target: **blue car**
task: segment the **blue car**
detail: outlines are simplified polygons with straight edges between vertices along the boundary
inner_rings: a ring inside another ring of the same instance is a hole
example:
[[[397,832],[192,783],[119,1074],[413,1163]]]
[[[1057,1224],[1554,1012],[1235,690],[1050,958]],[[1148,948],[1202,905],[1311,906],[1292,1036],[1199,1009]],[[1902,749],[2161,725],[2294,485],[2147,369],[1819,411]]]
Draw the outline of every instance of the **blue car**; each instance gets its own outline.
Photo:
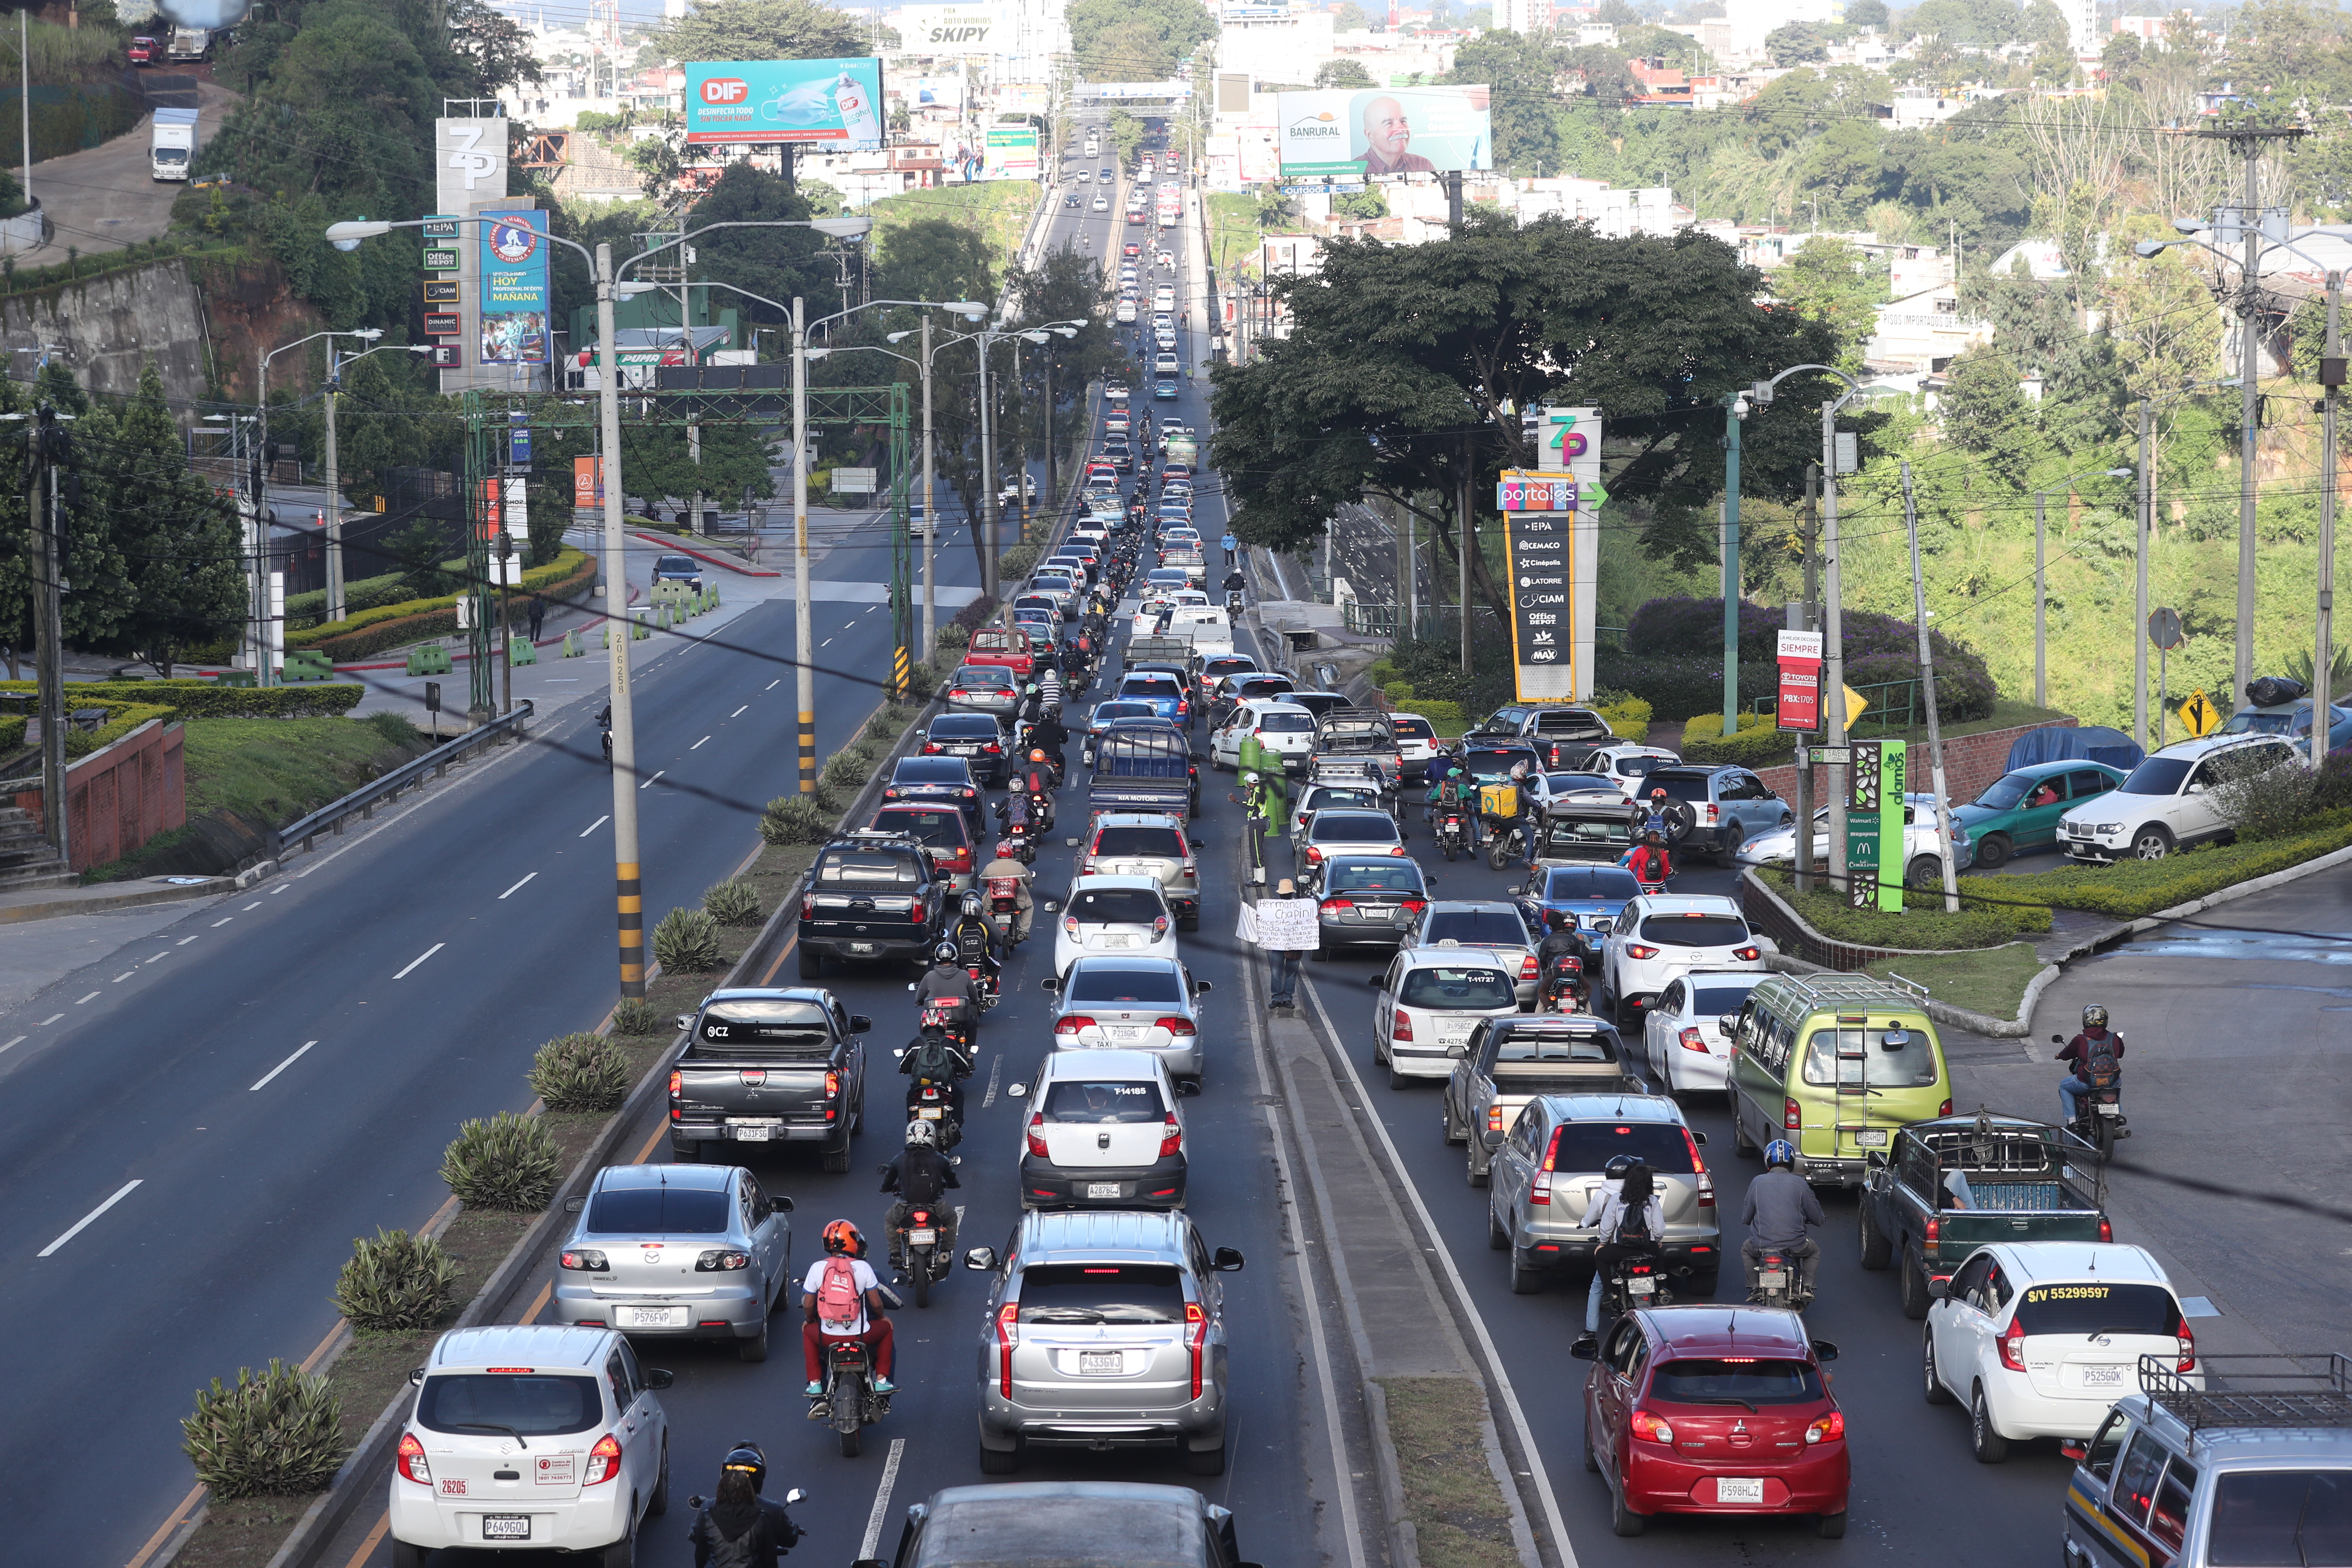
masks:
[[[1154,384],[1153,394],[1154,398],[1160,400],[1174,400],[1178,395],[1176,384],[1173,381],[1162,380]]]
[[[2313,702],[2308,695],[2291,704],[2241,708],[2221,726],[2221,734],[2254,733],[2286,734],[2306,751],[2312,729]],[[2352,743],[2352,708],[2332,702],[2327,750],[2333,751]]]
[[[1189,726],[1189,701],[1185,683],[1181,675],[1158,672],[1127,674],[1115,695],[1118,699],[1148,702],[1156,717],[1179,725]]]
[[[1630,871],[1619,867],[1578,865],[1538,868],[1536,878],[1516,901],[1531,930],[1543,931],[1549,912],[1560,911],[1571,916],[1580,929],[1591,932],[1598,921],[1614,921],[1627,901],[1639,895],[1639,883]]]

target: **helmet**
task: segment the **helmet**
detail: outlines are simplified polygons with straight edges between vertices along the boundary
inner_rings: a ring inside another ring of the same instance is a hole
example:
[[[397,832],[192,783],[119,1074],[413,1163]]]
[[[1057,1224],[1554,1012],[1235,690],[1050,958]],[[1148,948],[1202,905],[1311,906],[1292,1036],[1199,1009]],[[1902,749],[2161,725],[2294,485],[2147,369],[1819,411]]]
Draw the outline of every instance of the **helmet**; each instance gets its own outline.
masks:
[[[2108,1011],[2104,1005],[2094,1005],[2084,1007],[2083,1014],[2083,1023],[2085,1029],[2105,1029],[2108,1023]]]
[[[1046,756],[1043,747],[1033,748],[1029,754],[1029,761],[1042,764],[1046,762]]]
[[[1008,791],[1012,793],[1024,793],[1026,789],[1026,782],[1024,776],[1016,773],[1010,778],[1007,784]]]
[[[959,956],[959,950],[953,942],[942,942],[934,948],[933,956],[935,963],[945,964],[954,963]]]
[[[1662,830],[1652,828],[1645,833],[1645,841],[1653,845],[1664,845],[1665,837]]]
[[[1667,798],[1667,793],[1662,786],[1652,789],[1650,797],[1654,800],[1663,801]]]
[[[1793,1168],[1797,1156],[1796,1150],[1790,1142],[1784,1139],[1775,1139],[1767,1144],[1763,1151],[1763,1158],[1767,1167],[1779,1166]]]
[[[982,912],[982,900],[977,890],[967,890],[962,897],[961,913],[966,916],[979,916]]]
[[[1631,1155],[1621,1154],[1613,1157],[1605,1163],[1603,1174],[1606,1180],[1622,1181],[1640,1161]]]
[[[755,1494],[761,1490],[766,1468],[764,1455],[756,1443],[747,1440],[736,1445],[722,1459],[722,1472],[741,1471],[748,1474]]]
[[[906,1130],[905,1141],[908,1146],[936,1146],[937,1128],[933,1122],[918,1119],[910,1121]]]
[[[866,1243],[862,1234],[853,1223],[845,1219],[835,1219],[823,1227],[822,1239],[824,1251],[829,1254],[846,1254],[853,1257],[862,1256],[866,1250]]]

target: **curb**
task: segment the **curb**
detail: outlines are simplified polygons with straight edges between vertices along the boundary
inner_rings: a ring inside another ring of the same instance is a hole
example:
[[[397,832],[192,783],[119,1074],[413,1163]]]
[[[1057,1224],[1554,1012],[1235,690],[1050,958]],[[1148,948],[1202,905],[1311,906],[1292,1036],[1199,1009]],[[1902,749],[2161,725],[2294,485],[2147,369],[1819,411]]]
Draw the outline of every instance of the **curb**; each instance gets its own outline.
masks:
[[[699,551],[679,542],[676,536],[646,532],[633,529],[628,531],[633,536],[644,542],[659,544],[666,550],[725,568],[745,576],[776,578],[784,575],[778,570],[760,568]]]
[[[203,898],[237,890],[247,885],[242,878],[206,878],[202,885],[187,885],[146,889],[68,903],[53,902],[0,906],[0,924],[23,923],[81,914],[105,912],[148,905]]]

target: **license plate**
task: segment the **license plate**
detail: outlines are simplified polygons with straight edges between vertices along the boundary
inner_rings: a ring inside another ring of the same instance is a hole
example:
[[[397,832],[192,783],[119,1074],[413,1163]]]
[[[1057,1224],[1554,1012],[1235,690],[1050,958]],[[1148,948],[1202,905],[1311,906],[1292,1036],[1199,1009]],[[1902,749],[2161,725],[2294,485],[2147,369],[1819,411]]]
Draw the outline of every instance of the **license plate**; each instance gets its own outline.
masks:
[[[908,1244],[914,1246],[931,1246],[936,1244],[937,1237],[936,1231],[931,1228],[918,1228],[909,1231],[908,1238]]]
[[[1140,864],[1122,864],[1114,868],[1116,874],[1133,876],[1154,875],[1154,870],[1150,866]]]
[[[1120,1374],[1123,1371],[1123,1353],[1118,1351],[1088,1352],[1079,1353],[1079,1370],[1082,1374]]]
[[[2117,1116],[2121,1115],[2119,1103],[2110,1102],[2099,1102],[2095,1107],[2097,1114],[2104,1116]]]
[[[974,745],[957,745],[947,748],[951,754],[961,756],[972,756],[978,754],[978,747]]]
[[[1130,1041],[1141,1038],[1146,1031],[1143,1026],[1114,1026],[1108,1027],[1106,1032],[1110,1038],[1122,1041]]]
[[[484,1515],[482,1521],[484,1539],[508,1541],[530,1539],[530,1521],[528,1515]]]
[[[1087,1196],[1091,1200],[1115,1200],[1121,1196],[1121,1183],[1087,1183]]]
[[[766,1142],[771,1140],[773,1130],[765,1126],[739,1126],[731,1129],[731,1136],[735,1141],[751,1142]]]
[[[1129,949],[1143,945],[1140,938],[1130,935],[1111,935],[1104,938],[1102,943],[1106,948]]]
[[[2123,1385],[2123,1367],[2116,1365],[2092,1365],[2082,1368],[2082,1385],[2087,1388],[2119,1387]]]
[[[1762,1478],[1717,1478],[1717,1503],[1722,1504],[1761,1504],[1764,1500]]]
[[[1777,1289],[1784,1288],[1787,1283],[1787,1276],[1783,1270],[1766,1270],[1759,1274],[1759,1287],[1765,1289]]]
[[[849,952],[853,954],[870,954],[877,951],[877,943],[867,942],[852,942],[846,944]]]
[[[1857,1146],[1866,1148],[1885,1147],[1889,1139],[1885,1130],[1871,1130],[1856,1132],[1854,1141]]]
[[[1646,1296],[1655,1293],[1656,1282],[1654,1278],[1634,1278],[1627,1282],[1628,1293],[1634,1296]]]
[[[649,1306],[630,1306],[620,1309],[622,1326],[633,1328],[684,1327],[688,1310],[684,1307]]]
[[[919,1109],[918,1116],[919,1120],[939,1121],[943,1118],[943,1108],[936,1106],[925,1106]]]

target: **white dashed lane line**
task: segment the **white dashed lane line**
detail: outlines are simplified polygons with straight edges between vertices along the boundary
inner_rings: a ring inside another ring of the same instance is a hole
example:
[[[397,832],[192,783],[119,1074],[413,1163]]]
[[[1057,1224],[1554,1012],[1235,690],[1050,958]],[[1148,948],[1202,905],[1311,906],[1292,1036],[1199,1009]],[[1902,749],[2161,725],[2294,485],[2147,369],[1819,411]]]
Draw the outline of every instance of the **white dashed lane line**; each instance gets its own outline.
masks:
[[[111,983],[118,984],[131,977],[135,973],[135,968],[131,971],[127,971],[114,977]]]
[[[580,838],[584,838],[594,832],[606,822],[610,820],[610,816],[607,814],[599,817],[579,835]]]
[[[120,1202],[142,1183],[142,1179],[133,1179],[117,1191],[37,1254],[37,1258],[46,1258],[65,1246],[83,1230]]]
[[[249,1091],[257,1091],[272,1080],[320,1042],[314,1039],[304,1044],[250,1087]]]
[[[234,916],[229,916],[213,923],[212,929],[218,929],[234,921]]]
[[[63,1018],[66,1015],[59,1013],[41,1021],[40,1027],[54,1024]]]
[[[707,735],[690,746],[689,751],[698,749],[703,744],[708,742],[711,736]]]
[[[402,979],[442,949],[446,943],[437,942],[394,975],[395,980]]]
[[[647,779],[638,786],[641,791],[647,788],[666,773],[666,770],[657,770],[656,773]]]
[[[729,716],[730,718],[738,717],[749,710],[747,704],[737,709]]]
[[[183,938],[176,945],[184,945],[199,939],[200,933],[194,933]]]
[[[536,877],[537,873],[532,871],[499,896],[499,900],[501,901],[509,897]]]
[[[77,1005],[83,1005],[100,995],[101,992],[94,991],[77,1000]]]
[[[24,1041],[28,1036],[19,1035],[0,1047],[0,1053],[4,1053]]]

